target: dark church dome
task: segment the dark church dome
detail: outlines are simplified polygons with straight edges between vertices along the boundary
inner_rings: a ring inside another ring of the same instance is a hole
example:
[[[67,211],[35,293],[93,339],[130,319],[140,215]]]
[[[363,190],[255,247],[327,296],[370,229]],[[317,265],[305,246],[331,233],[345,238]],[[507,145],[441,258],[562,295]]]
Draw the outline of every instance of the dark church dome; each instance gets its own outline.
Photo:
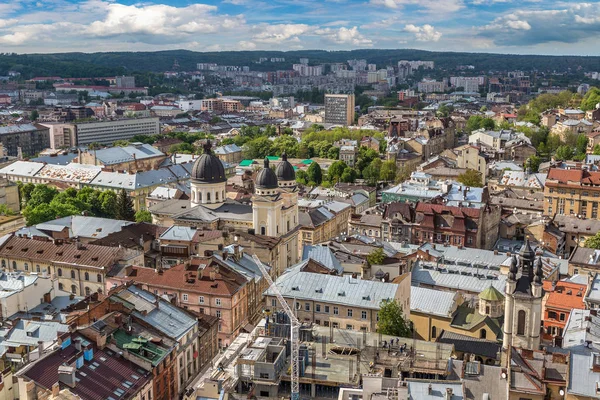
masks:
[[[278,187],[278,181],[277,177],[275,173],[269,166],[269,160],[265,156],[264,164],[264,168],[261,170],[259,172],[256,179],[256,187],[260,189],[273,189]]]
[[[209,140],[204,146],[204,152],[194,163],[191,173],[191,178],[196,181],[199,181],[203,183],[217,183],[226,182],[226,177],[223,164],[220,159],[211,152],[211,144]]]
[[[276,169],[276,176],[279,181],[295,181],[295,172],[294,168],[291,163],[287,159],[287,154],[284,152],[281,157],[282,160],[279,164]]]

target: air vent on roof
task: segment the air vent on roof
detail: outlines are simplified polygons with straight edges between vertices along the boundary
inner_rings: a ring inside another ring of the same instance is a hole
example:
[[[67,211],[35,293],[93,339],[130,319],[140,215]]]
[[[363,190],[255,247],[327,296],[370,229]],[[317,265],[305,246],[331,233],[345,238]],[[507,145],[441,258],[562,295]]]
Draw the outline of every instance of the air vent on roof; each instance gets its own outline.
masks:
[[[370,301],[371,300],[370,295],[366,295],[362,297],[362,300]]]
[[[293,286],[292,289],[292,291],[298,291],[300,290],[299,286]]]
[[[321,288],[317,289],[314,291],[317,293],[323,293],[323,289]]]
[[[338,291],[338,296],[345,296],[345,291],[340,291],[339,293]]]

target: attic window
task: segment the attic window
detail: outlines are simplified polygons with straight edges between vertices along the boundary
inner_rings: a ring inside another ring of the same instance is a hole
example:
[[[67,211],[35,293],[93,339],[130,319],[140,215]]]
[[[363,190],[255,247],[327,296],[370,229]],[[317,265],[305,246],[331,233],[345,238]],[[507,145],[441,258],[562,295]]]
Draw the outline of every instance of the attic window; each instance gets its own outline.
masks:
[[[58,256],[62,256],[64,254],[62,253],[64,252],[60,251],[56,253]]]
[[[95,257],[92,257],[92,261],[98,261],[98,257],[97,256],[93,256]]]
[[[338,296],[345,296],[345,291],[340,291],[342,292],[338,292]]]
[[[298,291],[300,290],[299,286],[293,286],[292,289],[292,291]]]
[[[82,256],[79,254],[75,254],[74,257],[78,259]]]
[[[367,301],[371,300],[370,295],[366,295],[362,297],[362,300],[367,300]]]
[[[567,295],[572,295],[572,291],[571,290],[567,290]]]
[[[323,289],[321,288],[317,289],[314,291],[317,293],[323,293]]]
[[[21,249],[21,251],[26,252],[29,250],[27,249],[29,248],[25,247]]]

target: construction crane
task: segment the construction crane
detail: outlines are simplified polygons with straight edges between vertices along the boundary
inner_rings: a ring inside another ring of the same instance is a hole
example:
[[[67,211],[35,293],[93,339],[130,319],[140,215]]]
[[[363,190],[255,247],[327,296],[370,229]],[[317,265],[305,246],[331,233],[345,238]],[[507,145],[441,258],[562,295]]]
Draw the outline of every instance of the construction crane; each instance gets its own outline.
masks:
[[[252,257],[254,261],[259,268],[263,276],[267,281],[271,290],[275,295],[284,311],[290,319],[290,336],[291,358],[291,400],[299,400],[300,397],[299,392],[299,333],[300,323],[293,311],[279,291],[272,279],[269,273],[258,256],[254,255]]]

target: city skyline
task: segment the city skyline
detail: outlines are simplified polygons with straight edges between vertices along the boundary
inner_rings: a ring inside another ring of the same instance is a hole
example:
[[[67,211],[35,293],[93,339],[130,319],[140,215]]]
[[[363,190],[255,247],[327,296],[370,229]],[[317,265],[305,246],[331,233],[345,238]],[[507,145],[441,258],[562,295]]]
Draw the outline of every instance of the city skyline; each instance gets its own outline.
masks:
[[[6,52],[29,53],[119,51],[144,51],[174,49],[202,51],[249,50],[288,50],[311,49],[342,50],[365,48],[412,48],[436,51],[440,50],[523,54],[584,55],[600,55],[600,51],[593,43],[600,31],[600,2],[579,3],[571,1],[449,0],[438,2],[431,0],[304,0],[300,1],[276,0],[268,2],[251,0],[157,1],[148,2],[92,0],[17,0],[0,6],[0,45]]]

